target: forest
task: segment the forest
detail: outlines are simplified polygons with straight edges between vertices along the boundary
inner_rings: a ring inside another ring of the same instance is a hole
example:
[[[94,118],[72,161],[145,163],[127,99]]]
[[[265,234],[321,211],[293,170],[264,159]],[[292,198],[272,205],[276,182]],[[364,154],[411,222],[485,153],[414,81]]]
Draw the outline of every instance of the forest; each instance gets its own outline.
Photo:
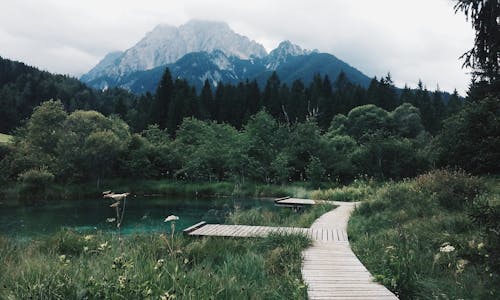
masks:
[[[333,84],[328,77],[317,76],[308,88],[297,80],[291,88],[280,84],[279,78],[273,73],[261,93],[255,82],[244,82],[236,86],[220,83],[214,93],[207,82],[199,94],[184,80],[172,79],[167,68],[155,95],[134,96],[122,90],[93,91],[81,85],[67,86],[72,79],[36,72],[41,83],[36,87],[57,86],[52,80],[58,79],[67,90],[80,90],[69,100],[48,100],[35,107],[32,114],[15,130],[13,143],[1,145],[1,174],[3,181],[28,181],[85,182],[113,178],[163,178],[193,181],[248,181],[279,184],[294,181],[308,181],[316,187],[322,182],[348,182],[359,176],[396,180],[415,176],[435,167],[460,167],[475,173],[490,173],[496,171],[495,155],[498,138],[490,140],[483,137],[490,135],[495,138],[498,116],[495,112],[496,101],[487,99],[479,103],[469,98],[465,100],[454,93],[444,102],[440,91],[428,92],[420,82],[417,90],[395,88],[389,75],[379,80],[373,79],[368,90],[350,83],[342,73]],[[78,95],[92,95],[96,101],[82,108],[78,108]],[[481,155],[466,156],[473,147],[481,147]],[[477,119],[489,122],[480,128],[474,128]],[[5,84],[3,91],[8,91],[13,84]],[[20,108],[34,99],[19,97],[26,101]]]

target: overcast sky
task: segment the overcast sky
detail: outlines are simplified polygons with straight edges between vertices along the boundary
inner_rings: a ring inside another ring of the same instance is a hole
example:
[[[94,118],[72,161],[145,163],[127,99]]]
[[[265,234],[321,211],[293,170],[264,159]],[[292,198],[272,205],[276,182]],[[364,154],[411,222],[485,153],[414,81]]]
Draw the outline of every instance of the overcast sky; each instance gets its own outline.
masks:
[[[438,83],[441,90],[452,91],[455,87],[462,95],[467,88],[470,78],[468,71],[461,68],[460,55],[473,45],[473,32],[463,15],[454,15],[452,0],[289,0],[285,1],[265,0],[238,1],[234,0],[190,0],[184,1],[156,0],[3,0],[0,10],[0,56],[21,61],[48,71],[79,76],[93,67],[108,52],[130,48],[155,26],[161,23],[180,25],[193,18],[227,22],[233,30],[262,44],[269,51],[276,47],[280,41],[287,39],[307,49],[315,49],[333,54],[371,77],[384,75],[390,72],[396,84],[401,87],[406,83],[413,88],[420,78],[429,89],[434,90]]]

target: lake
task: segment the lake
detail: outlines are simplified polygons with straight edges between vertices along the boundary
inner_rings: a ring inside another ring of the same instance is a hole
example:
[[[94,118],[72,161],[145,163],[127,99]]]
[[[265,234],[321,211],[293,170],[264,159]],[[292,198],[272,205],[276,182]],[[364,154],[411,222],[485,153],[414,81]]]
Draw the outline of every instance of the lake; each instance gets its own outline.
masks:
[[[97,230],[108,231],[115,231],[117,226],[113,223],[107,223],[106,219],[116,217],[114,209],[108,206],[114,202],[109,199],[85,199],[81,200],[51,201],[39,206],[28,206],[15,202],[4,201],[0,206],[0,235],[23,238],[52,233],[64,228],[69,228],[84,232],[93,232]],[[258,199],[235,199],[231,198],[213,199],[202,199],[171,197],[135,197],[129,196],[127,200],[122,231],[123,233],[150,232],[158,232],[170,230],[170,226],[162,221],[168,216],[172,214],[180,217],[176,224],[176,229],[181,230],[201,221],[209,223],[223,223],[227,214],[237,209],[243,210],[259,206],[273,207],[273,201]]]

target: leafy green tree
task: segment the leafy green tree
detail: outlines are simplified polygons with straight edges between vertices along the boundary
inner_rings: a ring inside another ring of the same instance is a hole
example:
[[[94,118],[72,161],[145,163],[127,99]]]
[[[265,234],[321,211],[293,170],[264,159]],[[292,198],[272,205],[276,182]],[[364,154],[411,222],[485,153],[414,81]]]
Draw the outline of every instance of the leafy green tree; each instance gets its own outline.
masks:
[[[291,165],[295,173],[294,179],[304,180],[306,174],[305,170],[310,161],[312,156],[320,157],[320,153],[323,148],[320,129],[313,118],[302,123],[299,123],[295,125],[287,141],[287,144],[285,150],[288,154],[291,160]]]
[[[331,179],[342,181],[346,181],[354,178],[358,174],[357,167],[353,164],[352,157],[354,153],[358,150],[358,145],[355,139],[347,135],[338,134],[333,134],[330,132],[323,136],[324,142],[326,147],[321,154],[327,174]]]
[[[394,130],[403,137],[412,138],[417,137],[420,133],[424,131],[420,116],[419,110],[415,107],[409,103],[404,103],[390,113],[394,126]]]
[[[120,119],[116,117],[107,118],[100,113],[93,111],[75,111],[68,116],[63,125],[65,129],[65,133],[59,140],[57,144],[56,150],[59,168],[59,178],[69,181],[78,181],[94,179],[99,184],[102,178],[116,176],[120,171],[118,163],[129,142],[130,138],[129,126]]]
[[[31,117],[27,122],[26,139],[31,151],[43,152],[44,153],[52,156],[55,154],[55,150],[57,143],[64,131],[63,124],[67,117],[67,113],[64,109],[63,104],[59,101],[50,100],[43,103],[39,106],[35,108]]]
[[[351,110],[347,116],[348,131],[349,135],[353,136],[354,138],[358,139],[362,136],[369,133],[382,130],[386,130],[389,126],[389,113],[383,109],[376,106],[372,104],[360,106]]]
[[[306,174],[307,178],[310,183],[314,188],[318,188],[319,187],[324,175],[326,171],[322,163],[318,157],[312,156],[306,168]]]
[[[274,118],[264,110],[249,118],[250,119],[244,127],[243,136],[247,144],[247,152],[248,156],[252,161],[251,165],[253,170],[251,175],[255,180],[267,182],[271,181],[271,164],[277,156],[283,146],[284,139],[280,132],[283,132]]]
[[[449,118],[445,120],[443,129],[437,138],[437,145],[439,156],[439,161],[442,166],[457,166],[463,168],[468,171],[478,174],[489,173],[498,173],[499,169],[500,153],[497,149],[500,149],[500,100],[497,98],[487,98],[482,100],[480,104],[474,102],[466,104],[463,110]]]
[[[426,169],[428,165],[427,161],[422,159],[418,154],[416,148],[409,139],[391,136],[381,132],[377,132],[364,137],[364,141],[353,155],[353,163],[357,166],[359,173],[383,179],[400,179],[414,176],[420,173]]]
[[[338,114],[333,117],[333,118],[330,124],[330,126],[326,134],[328,136],[334,137],[332,136],[347,134],[347,130],[348,120],[346,116],[342,114]]]
[[[280,152],[273,161],[272,161],[270,166],[273,174],[274,174],[274,181],[280,184],[287,184],[290,179],[290,175],[293,170],[293,169],[290,165],[290,158],[286,152]]]

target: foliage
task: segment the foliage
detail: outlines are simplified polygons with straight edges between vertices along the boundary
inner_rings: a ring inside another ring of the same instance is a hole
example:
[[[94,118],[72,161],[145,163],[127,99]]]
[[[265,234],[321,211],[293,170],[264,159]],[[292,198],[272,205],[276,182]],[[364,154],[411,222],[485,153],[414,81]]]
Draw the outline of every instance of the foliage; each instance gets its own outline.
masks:
[[[310,194],[312,199],[321,200],[340,201],[351,202],[362,201],[367,199],[371,197],[377,190],[375,183],[371,181],[360,180],[356,179],[351,185],[314,191]]]
[[[194,238],[175,236],[175,255],[169,252],[162,238],[155,235],[128,236],[119,240],[117,236],[99,233],[83,235],[69,231],[63,231],[52,236],[29,242],[4,238],[0,238],[0,255],[2,263],[0,299],[14,298],[19,299],[39,298],[50,299],[116,299],[123,298],[146,299],[235,299],[239,298],[254,299],[306,299],[306,289],[300,274],[301,252],[310,242],[301,236],[272,236],[264,239],[252,240],[209,238]]]
[[[304,208],[297,212],[289,208],[275,207],[258,207],[247,210],[236,210],[227,217],[227,223],[232,224],[257,225],[258,226],[274,226],[297,227],[310,227],[313,222],[320,216],[336,207],[335,205],[327,204],[319,204]]]
[[[476,193],[478,180],[461,172],[437,171],[419,177],[414,180],[388,184],[384,186],[356,209],[349,222],[348,231],[353,250],[376,278],[403,299],[440,298],[449,299],[466,298],[485,299],[498,298],[500,278],[498,272],[489,261],[489,257],[495,253],[494,247],[499,248],[482,233],[486,230],[470,217],[471,211],[470,205],[460,210],[444,208],[443,204],[456,203],[455,198],[464,199]],[[489,222],[488,213],[480,213],[482,221]],[[492,197],[482,192],[481,197]]]
[[[454,209],[463,209],[472,204],[477,196],[484,190],[480,179],[469,175],[462,171],[435,170],[428,173],[421,175],[414,179],[414,186],[416,191],[437,202],[444,208],[453,210]]]
[[[54,179],[54,175],[45,168],[42,168],[36,169],[31,169],[24,172],[19,175],[19,179],[22,183],[22,187],[20,193],[22,198],[45,198],[45,193],[46,188]]]
[[[473,102],[465,104],[465,108],[445,121],[443,130],[438,136],[435,143],[438,155],[438,161],[441,166],[457,166],[475,174],[494,173],[498,172],[498,161],[500,161],[500,126],[500,98],[487,98],[480,102]]]
[[[476,75],[480,75],[480,79],[488,81],[492,87],[491,91],[498,96],[498,89],[500,82],[500,38],[498,34],[499,27],[500,3],[494,0],[457,0],[455,7],[455,13],[460,11],[464,13],[467,19],[471,20],[472,26],[475,32],[474,47],[463,55],[464,61],[464,65],[473,69]]]

